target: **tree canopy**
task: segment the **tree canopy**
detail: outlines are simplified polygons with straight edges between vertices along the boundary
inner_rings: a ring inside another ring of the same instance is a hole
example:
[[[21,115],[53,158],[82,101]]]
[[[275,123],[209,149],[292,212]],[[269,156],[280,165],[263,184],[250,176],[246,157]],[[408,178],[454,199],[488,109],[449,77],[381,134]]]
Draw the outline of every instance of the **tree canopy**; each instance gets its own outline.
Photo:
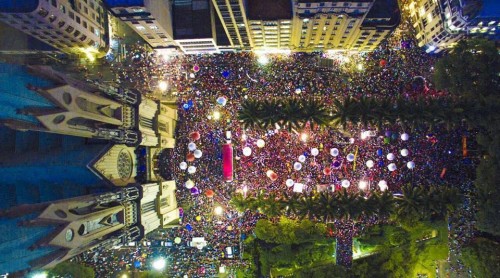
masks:
[[[498,95],[500,91],[500,78],[498,74],[500,70],[500,56],[493,42],[481,39],[475,39],[471,40],[462,40],[455,46],[450,54],[443,57],[438,61],[435,67],[434,81],[439,89],[444,89],[459,95],[468,94],[476,94],[480,93],[485,95],[494,94]]]
[[[91,278],[95,277],[95,273],[93,269],[89,267],[84,266],[84,265],[72,262],[63,262],[48,271],[48,276],[51,277],[75,278]]]

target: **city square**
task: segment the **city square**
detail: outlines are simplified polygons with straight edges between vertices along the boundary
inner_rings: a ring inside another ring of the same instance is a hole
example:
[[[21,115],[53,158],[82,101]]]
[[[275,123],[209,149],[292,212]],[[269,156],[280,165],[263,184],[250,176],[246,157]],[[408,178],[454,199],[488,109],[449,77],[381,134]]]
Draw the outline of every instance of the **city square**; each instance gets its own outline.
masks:
[[[423,33],[414,21],[415,13],[430,22],[434,14],[425,15],[410,1],[374,1],[366,7],[360,2],[355,11],[339,11],[321,12],[327,1],[278,1],[273,4],[256,1],[248,7],[239,2],[227,7],[215,0],[209,3],[219,17],[233,50],[224,49],[215,39],[196,42],[182,33],[161,40],[132,33],[145,27],[128,21],[120,1],[107,1],[114,37],[106,55],[86,49],[80,54],[45,54],[1,54],[1,137],[4,144],[0,172],[5,178],[0,210],[2,236],[0,274],[10,277],[490,277],[498,267],[498,199],[495,187],[498,175],[499,52],[495,37],[477,38],[470,34],[481,32],[471,20],[468,35],[450,35],[447,46],[423,43]],[[172,19],[177,26],[184,26],[180,13],[201,25],[205,23],[200,2],[188,10],[182,1],[174,1]],[[288,24],[304,29],[291,36],[289,49],[260,33],[272,33],[276,16],[283,36]],[[246,9],[250,30],[236,25],[221,14],[229,7],[234,15],[236,9]],[[348,39],[349,46],[332,34],[341,23],[345,30],[359,27],[359,40]],[[140,14],[153,5],[140,0],[124,7]],[[366,18],[386,18],[384,25],[371,29],[378,20],[354,21],[363,10]],[[318,26],[336,47],[313,38]],[[36,10],[40,17],[48,17],[43,7]],[[324,23],[334,15],[338,25]],[[16,5],[5,4],[2,8],[10,12]],[[288,21],[286,10],[292,9],[293,18]],[[310,15],[312,7],[320,10],[317,15]],[[312,39],[303,47],[305,34]]]

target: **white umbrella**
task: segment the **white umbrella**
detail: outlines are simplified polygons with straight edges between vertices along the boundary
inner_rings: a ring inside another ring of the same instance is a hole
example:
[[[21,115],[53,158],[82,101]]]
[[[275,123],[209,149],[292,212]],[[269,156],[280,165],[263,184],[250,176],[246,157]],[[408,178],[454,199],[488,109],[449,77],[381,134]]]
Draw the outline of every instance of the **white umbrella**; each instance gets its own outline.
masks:
[[[197,159],[202,157],[202,151],[200,150],[195,150],[194,153],[194,157],[197,158]]]
[[[354,154],[351,153],[347,155],[347,160],[350,162],[354,161],[355,157]]]
[[[304,155],[300,155],[298,158],[299,162],[305,162],[306,158]]]
[[[401,149],[400,152],[401,156],[405,157],[408,156],[409,152],[408,149]]]
[[[246,156],[250,156],[252,152],[252,149],[251,148],[247,146],[248,147],[244,147],[243,150],[243,155]]]
[[[336,157],[337,156],[339,155],[339,150],[336,148],[332,148],[331,150],[330,148],[330,153],[331,155]]]
[[[386,157],[387,159],[391,161],[395,159],[395,155],[392,153],[388,153]]]
[[[316,156],[319,154],[319,150],[316,148],[312,148],[311,151],[311,155]]]
[[[407,161],[407,166],[409,169],[413,169],[415,167],[415,163],[413,161],[409,161],[408,163]]]
[[[194,166],[189,166],[188,169],[188,173],[190,174],[194,174],[196,171],[196,167]]]
[[[388,167],[389,171],[391,171],[391,172],[396,170],[397,168],[397,166],[393,163],[389,164]]]
[[[404,133],[402,134],[401,135],[401,140],[405,141],[409,140],[409,135],[410,134]]]
[[[256,143],[257,147],[259,148],[263,148],[265,145],[265,141],[262,139],[258,139]]]
[[[294,165],[294,169],[298,171],[301,170],[302,166],[303,165],[299,162],[295,162]]]
[[[366,165],[368,168],[372,168],[374,165],[374,161],[372,160],[368,160],[367,162],[366,160]]]
[[[348,188],[350,185],[350,181],[344,179],[344,180],[341,181],[341,186],[345,188]]]
[[[192,142],[188,144],[188,149],[191,151],[197,150],[195,149],[197,148],[195,143]]]
[[[185,162],[181,162],[179,165],[180,169],[183,170],[187,169],[187,163]]]
[[[387,187],[387,182],[384,180],[380,180],[378,184],[379,187],[381,191],[383,191],[387,190],[388,186]]]
[[[292,187],[294,185],[294,181],[291,179],[287,179],[286,182],[285,181],[287,187]]]
[[[190,189],[194,187],[194,182],[191,180],[187,180],[185,184],[185,187],[188,189]]]

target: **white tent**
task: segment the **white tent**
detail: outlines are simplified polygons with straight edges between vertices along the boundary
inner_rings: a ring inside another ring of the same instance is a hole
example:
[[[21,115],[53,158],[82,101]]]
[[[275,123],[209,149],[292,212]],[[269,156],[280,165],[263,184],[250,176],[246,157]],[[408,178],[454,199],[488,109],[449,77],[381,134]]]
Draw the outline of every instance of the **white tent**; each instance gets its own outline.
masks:
[[[295,183],[293,187],[293,192],[300,193],[302,193],[304,188],[304,184],[300,183]]]

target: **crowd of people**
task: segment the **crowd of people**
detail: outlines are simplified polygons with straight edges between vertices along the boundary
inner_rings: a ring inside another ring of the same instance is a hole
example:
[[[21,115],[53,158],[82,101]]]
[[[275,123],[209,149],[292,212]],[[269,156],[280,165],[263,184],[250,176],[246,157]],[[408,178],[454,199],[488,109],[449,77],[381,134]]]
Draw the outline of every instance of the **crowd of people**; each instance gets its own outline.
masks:
[[[461,179],[461,173],[449,173],[462,159],[460,144],[464,131],[434,130],[431,134],[426,130],[405,130],[397,124],[390,125],[381,130],[350,125],[346,129],[310,127],[290,132],[278,126],[271,130],[244,129],[237,118],[241,103],[248,99],[299,98],[314,98],[330,107],[334,100],[349,97],[402,97],[410,101],[416,96],[431,98],[445,93],[433,90],[430,80],[436,59],[407,42],[396,49],[391,45],[384,45],[370,53],[350,56],[343,60],[335,60],[334,67],[320,68],[320,59],[330,58],[322,53],[296,53],[288,55],[269,55],[260,60],[256,54],[247,52],[215,55],[187,55],[157,64],[157,58],[140,49],[131,50],[130,58],[138,67],[126,68],[115,65],[119,80],[137,86],[151,86],[160,79],[165,80],[178,92],[178,121],[176,131],[176,148],[170,162],[177,185],[177,199],[183,210],[180,227],[168,230],[164,238],[171,242],[180,237],[181,243],[174,243],[163,251],[174,259],[165,271],[173,277],[212,277],[222,263],[229,268],[244,265],[238,254],[228,255],[227,247],[241,247],[241,238],[251,233],[257,220],[266,216],[254,211],[239,212],[229,204],[233,194],[277,196],[297,190],[301,194],[317,190],[319,185],[326,185],[331,192],[346,187],[350,191],[363,190],[367,192],[387,189],[378,185],[383,180],[391,192],[398,193],[402,185],[409,183],[424,185],[440,185],[454,177]],[[221,144],[226,143],[227,131],[231,132],[235,158],[233,182],[222,181]],[[187,160],[189,143],[195,143],[202,156],[192,161]],[[208,245],[200,250],[188,244],[195,237],[203,237]],[[182,161],[197,168],[191,173],[179,166]],[[194,132],[200,133],[200,139],[194,140],[188,135]],[[113,262],[120,269],[120,261],[95,263],[104,266]],[[349,237],[356,236],[357,231],[342,231]],[[347,257],[340,260],[349,260],[353,250],[342,252]],[[278,175],[276,179],[269,179],[269,169]],[[245,146],[251,149],[250,156],[243,153]],[[365,187],[357,187],[360,181],[366,182]],[[370,131],[370,135],[361,137],[362,132]],[[297,183],[304,185],[302,189],[294,188]],[[258,140],[264,140],[264,146],[256,144]],[[325,174],[325,168],[331,169],[330,174]],[[192,181],[192,189],[185,186]],[[348,225],[354,229],[360,229],[355,225]],[[289,178],[294,184],[286,184]],[[387,168],[393,162],[395,167]],[[298,161],[300,168],[294,166]],[[226,101],[218,102],[221,97]]]

